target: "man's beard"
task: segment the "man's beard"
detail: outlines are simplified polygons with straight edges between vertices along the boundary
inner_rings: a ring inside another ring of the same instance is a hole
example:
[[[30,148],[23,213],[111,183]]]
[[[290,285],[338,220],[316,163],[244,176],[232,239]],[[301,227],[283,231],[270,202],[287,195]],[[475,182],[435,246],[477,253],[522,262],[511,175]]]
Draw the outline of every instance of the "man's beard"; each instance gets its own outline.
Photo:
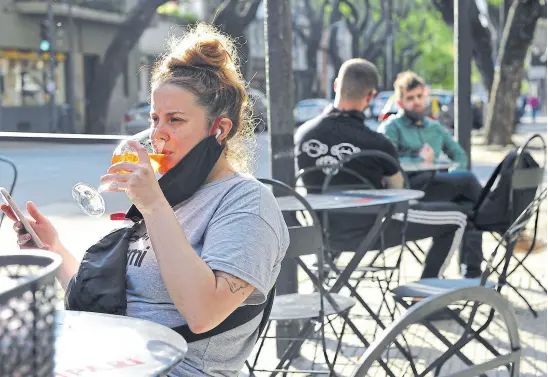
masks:
[[[426,113],[423,109],[423,111],[419,111],[404,109],[404,114],[414,122],[422,122],[426,115]]]

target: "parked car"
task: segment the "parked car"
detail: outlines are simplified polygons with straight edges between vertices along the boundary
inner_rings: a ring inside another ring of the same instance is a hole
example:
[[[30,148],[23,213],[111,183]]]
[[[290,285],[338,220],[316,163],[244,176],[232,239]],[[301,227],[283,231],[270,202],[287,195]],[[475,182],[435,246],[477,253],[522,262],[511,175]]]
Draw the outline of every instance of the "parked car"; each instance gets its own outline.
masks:
[[[472,122],[472,129],[478,130],[483,127],[485,105],[483,100],[477,95],[472,95],[471,98]],[[444,125],[449,129],[454,129],[454,96],[451,95],[450,102],[441,104],[439,113],[437,117],[437,120]]]
[[[394,95],[394,91],[380,91],[371,102],[368,108],[369,108],[371,112],[371,116],[376,118],[380,115],[383,108],[386,102]]]
[[[149,117],[150,109],[150,104],[145,102],[141,102],[132,107],[126,111],[123,118],[121,128],[121,133],[127,135],[133,135],[145,130],[150,127]]]
[[[379,123],[382,122],[392,115],[396,114],[399,110],[399,106],[394,94],[387,99],[378,115],[378,119]]]
[[[298,126],[309,120],[314,118],[322,113],[327,106],[332,102],[324,98],[314,98],[312,99],[307,99],[298,101],[294,109],[294,117],[296,126]]]
[[[431,89],[429,93],[429,113],[433,119],[437,120],[447,128],[449,129],[453,129],[454,119],[454,95],[452,91],[441,89]]]

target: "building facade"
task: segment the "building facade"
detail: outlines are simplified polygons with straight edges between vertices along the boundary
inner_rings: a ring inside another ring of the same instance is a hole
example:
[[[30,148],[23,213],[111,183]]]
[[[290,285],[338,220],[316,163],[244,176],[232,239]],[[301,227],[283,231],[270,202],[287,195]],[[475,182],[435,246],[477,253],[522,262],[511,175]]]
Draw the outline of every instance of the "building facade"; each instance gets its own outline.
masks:
[[[55,1],[52,8],[54,20],[53,47],[56,62],[54,80],[50,79],[49,53],[41,53],[39,48],[41,40],[40,24],[48,17],[48,2],[44,0],[0,0],[0,70],[1,96],[0,131],[60,132],[84,132],[86,113],[86,103],[95,71],[118,28],[126,19],[128,12],[137,0],[73,0],[71,10],[66,0]],[[125,110],[137,101],[138,73],[140,61],[138,48],[128,56],[126,69],[119,79],[112,96],[107,122],[107,133],[118,133],[121,119]],[[71,81],[73,82],[76,125],[61,124]],[[58,106],[57,111],[57,125],[48,122],[50,111],[48,89],[55,89],[55,102]],[[71,55],[74,73],[70,78],[68,67]],[[69,28],[69,16],[72,12],[73,27]],[[71,43],[73,55],[69,54]]]

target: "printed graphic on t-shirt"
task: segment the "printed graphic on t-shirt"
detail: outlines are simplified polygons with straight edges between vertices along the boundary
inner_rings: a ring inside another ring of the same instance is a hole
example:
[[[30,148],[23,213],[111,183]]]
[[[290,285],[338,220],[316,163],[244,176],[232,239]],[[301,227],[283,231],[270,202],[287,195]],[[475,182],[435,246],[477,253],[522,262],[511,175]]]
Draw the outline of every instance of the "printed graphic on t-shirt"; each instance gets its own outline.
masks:
[[[150,238],[145,230],[144,233],[135,232],[135,233],[130,239],[130,244],[129,249],[127,253],[127,266],[141,267],[144,258],[151,249]]]
[[[360,151],[360,148],[349,143],[341,143],[330,147],[316,139],[311,139],[301,144],[301,148],[302,152],[307,154],[310,158],[315,159],[315,166],[326,166],[322,171],[327,175],[338,175],[339,169],[328,167],[330,166],[336,165],[345,158]]]

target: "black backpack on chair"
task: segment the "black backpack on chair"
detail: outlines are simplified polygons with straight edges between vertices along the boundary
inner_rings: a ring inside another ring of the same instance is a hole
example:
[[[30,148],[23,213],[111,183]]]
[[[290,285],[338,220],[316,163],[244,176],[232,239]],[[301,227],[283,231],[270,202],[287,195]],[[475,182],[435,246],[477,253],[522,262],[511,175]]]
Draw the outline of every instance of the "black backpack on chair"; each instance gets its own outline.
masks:
[[[542,180],[544,173],[530,153],[513,151],[508,153],[492,174],[481,194],[470,219],[480,230],[504,233],[517,217],[532,201]]]

